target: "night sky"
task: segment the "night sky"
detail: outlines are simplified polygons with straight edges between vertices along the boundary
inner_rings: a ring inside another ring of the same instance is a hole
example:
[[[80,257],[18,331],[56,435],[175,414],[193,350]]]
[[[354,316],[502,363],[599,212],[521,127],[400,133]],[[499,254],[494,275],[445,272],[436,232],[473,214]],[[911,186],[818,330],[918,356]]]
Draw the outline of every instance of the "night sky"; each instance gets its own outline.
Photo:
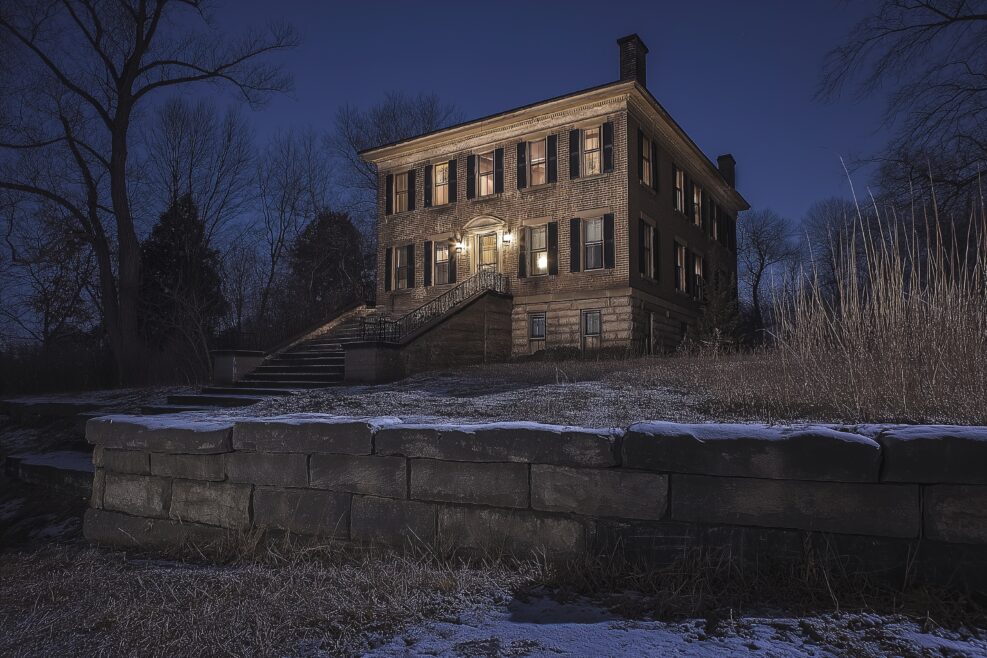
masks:
[[[828,104],[813,101],[823,57],[867,10],[871,3],[821,0],[734,2],[723,0],[679,2],[371,2],[320,2],[243,0],[234,4],[236,16],[229,29],[260,24],[282,16],[299,30],[303,45],[282,59],[295,78],[295,91],[247,115],[262,135],[293,125],[329,131],[338,104],[370,105],[389,90],[433,92],[458,106],[467,120],[615,80],[618,76],[616,38],[636,31],[649,48],[648,87],[711,159],[728,151],[738,160],[738,187],[754,208],[769,207],[796,221],[815,200],[850,192],[840,159],[854,160],[882,146],[884,135],[881,98],[858,99],[850,93]],[[853,175],[858,194],[866,192],[866,171]]]

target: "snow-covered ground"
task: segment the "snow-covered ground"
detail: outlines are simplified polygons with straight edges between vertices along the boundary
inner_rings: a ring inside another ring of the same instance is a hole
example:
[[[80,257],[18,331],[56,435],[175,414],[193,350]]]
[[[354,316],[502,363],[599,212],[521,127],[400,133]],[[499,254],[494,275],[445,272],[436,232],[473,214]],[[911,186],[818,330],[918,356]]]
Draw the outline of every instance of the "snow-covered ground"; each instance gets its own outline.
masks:
[[[389,642],[364,654],[368,658],[427,656],[455,658],[560,657],[690,656],[704,658],[731,656],[839,658],[845,656],[863,658],[891,656],[968,658],[987,656],[987,633],[980,629],[947,630],[898,616],[881,616],[873,614],[838,614],[804,617],[743,617],[713,621],[701,619],[676,622],[641,621],[622,618],[583,600],[561,604],[549,598],[538,598],[526,601],[515,600],[505,605],[481,607],[451,618],[411,628]]]

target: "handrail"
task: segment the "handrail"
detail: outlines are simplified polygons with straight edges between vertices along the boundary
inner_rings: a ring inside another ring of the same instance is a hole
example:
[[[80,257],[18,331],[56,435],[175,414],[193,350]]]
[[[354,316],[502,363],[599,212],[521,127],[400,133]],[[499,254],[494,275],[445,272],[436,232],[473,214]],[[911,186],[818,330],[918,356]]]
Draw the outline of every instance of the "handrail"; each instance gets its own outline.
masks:
[[[331,316],[309,326],[303,330],[281,341],[277,344],[264,350],[265,354],[269,356],[280,352],[303,340],[323,327],[339,320],[344,316],[365,306],[365,303],[361,301],[355,301],[339,309]]]
[[[400,318],[392,320],[384,317],[370,318],[361,318],[361,335],[363,341],[378,343],[400,343],[407,337],[433,320],[446,314],[454,308],[484,292],[491,291],[506,295],[509,290],[509,277],[497,272],[488,270],[482,270],[464,280],[463,282]]]

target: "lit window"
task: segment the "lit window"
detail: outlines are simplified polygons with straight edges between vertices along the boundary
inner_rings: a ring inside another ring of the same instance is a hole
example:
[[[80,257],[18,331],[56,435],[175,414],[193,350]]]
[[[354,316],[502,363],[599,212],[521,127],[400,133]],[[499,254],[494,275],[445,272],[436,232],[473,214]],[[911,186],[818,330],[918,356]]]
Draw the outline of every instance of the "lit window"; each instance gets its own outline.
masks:
[[[494,151],[477,155],[477,177],[478,185],[477,194],[481,197],[490,195],[494,193]]]
[[[653,253],[654,237],[654,227],[644,222],[642,234],[643,243],[642,247],[643,271],[646,278],[656,278]]]
[[[443,163],[434,165],[433,182],[434,189],[432,202],[435,206],[447,204],[449,197],[448,187],[449,181],[449,167],[448,163]]]
[[[702,188],[698,185],[693,185],[693,223],[697,226],[702,226],[703,198]]]
[[[394,175],[393,184],[394,188],[393,192],[394,196],[394,213],[404,212],[408,210],[408,174],[406,172]]]
[[[535,186],[545,184],[547,180],[546,140],[545,139],[529,142],[529,175],[530,185]]]
[[[601,130],[599,126],[594,128],[585,129],[582,134],[583,164],[584,175],[593,175],[601,173],[601,145],[600,134]]]
[[[710,215],[711,235],[712,239],[718,241],[719,237],[720,210],[718,204],[712,204],[710,207]]]
[[[651,149],[651,142],[646,136],[642,141],[642,182],[648,185],[653,185],[652,174]]]
[[[603,269],[603,218],[585,220],[584,225],[584,254],[585,270]]]
[[[686,249],[684,245],[676,244],[675,249],[675,287],[678,292],[687,292],[686,267]]]
[[[546,317],[545,313],[529,314],[529,352],[534,353],[545,348],[546,330]]]
[[[408,277],[409,272],[408,253],[408,249],[404,247],[395,250],[395,289],[402,289],[408,288],[409,284]]]
[[[685,187],[684,172],[676,167],[675,170],[674,183],[675,187],[674,192],[674,209],[679,212],[685,214],[685,200],[684,191]]]
[[[435,242],[434,275],[435,285],[441,285],[449,282],[449,245],[447,241]]]
[[[530,267],[531,275],[544,275],[548,273],[547,226],[540,226],[529,229],[530,241]]]

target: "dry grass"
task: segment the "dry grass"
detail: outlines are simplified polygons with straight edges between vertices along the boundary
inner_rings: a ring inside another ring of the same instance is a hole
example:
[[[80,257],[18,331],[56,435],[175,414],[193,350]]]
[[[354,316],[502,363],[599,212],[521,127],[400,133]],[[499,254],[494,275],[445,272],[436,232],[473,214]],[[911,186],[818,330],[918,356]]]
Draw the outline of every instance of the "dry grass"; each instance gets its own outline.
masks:
[[[392,635],[406,625],[450,614],[472,603],[494,600],[529,577],[535,568],[525,564],[441,563],[424,557],[372,552],[341,552],[337,550],[296,550],[223,566],[171,561],[135,560],[124,554],[79,547],[50,547],[31,554],[5,554],[0,565],[0,656],[241,656],[350,655]]]

